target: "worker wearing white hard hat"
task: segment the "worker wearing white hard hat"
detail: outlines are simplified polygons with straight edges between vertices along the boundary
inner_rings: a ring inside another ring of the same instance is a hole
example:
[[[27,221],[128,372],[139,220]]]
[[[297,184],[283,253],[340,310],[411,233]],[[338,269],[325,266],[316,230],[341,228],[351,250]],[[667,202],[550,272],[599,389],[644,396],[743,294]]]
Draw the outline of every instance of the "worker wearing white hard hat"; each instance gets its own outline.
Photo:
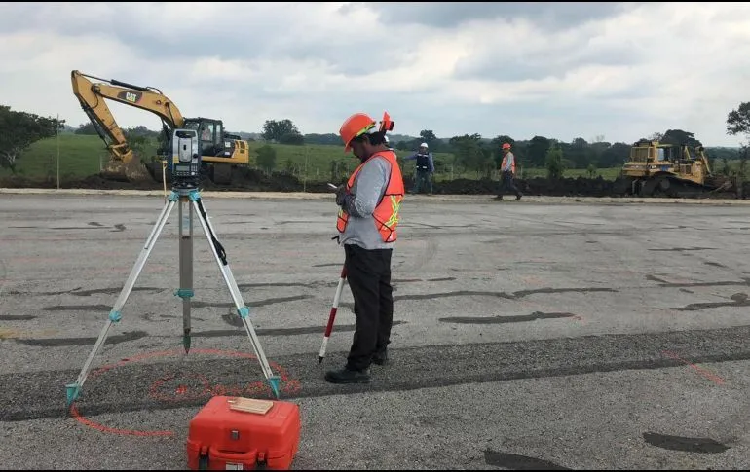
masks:
[[[428,195],[432,195],[432,175],[434,172],[434,166],[433,157],[429,150],[429,144],[423,141],[418,152],[410,156],[405,158],[405,160],[416,160],[416,172],[415,185],[412,193],[419,193],[423,183],[428,189]]]

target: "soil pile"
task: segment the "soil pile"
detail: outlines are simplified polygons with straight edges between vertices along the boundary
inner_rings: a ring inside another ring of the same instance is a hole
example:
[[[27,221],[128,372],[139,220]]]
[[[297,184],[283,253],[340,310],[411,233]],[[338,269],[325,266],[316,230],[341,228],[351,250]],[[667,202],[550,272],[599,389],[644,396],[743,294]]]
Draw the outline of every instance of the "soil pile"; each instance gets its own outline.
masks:
[[[205,178],[202,186],[205,190],[216,191],[281,192],[294,192],[325,193],[331,192],[325,182],[303,182],[294,176],[286,173],[275,172],[270,175],[253,168],[240,168],[235,170],[231,184],[227,185],[216,185]],[[600,177],[591,179],[582,177],[574,178],[550,179],[538,177],[526,180],[517,179],[516,184],[523,194],[529,196],[576,197],[614,197],[623,196],[615,192],[615,183]],[[124,190],[162,190],[163,184],[155,181],[127,182],[108,180],[98,175],[93,175],[80,179],[60,181],[60,187],[67,189]],[[474,180],[468,179],[457,179],[449,181],[442,181],[433,183],[433,193],[443,195],[496,195],[501,185],[498,181],[487,179]],[[0,180],[0,187],[9,188],[37,188],[54,189],[56,185],[54,179],[31,179],[21,176],[12,176]],[[734,193],[723,192],[703,193],[700,198],[738,198]],[[407,191],[412,190],[414,183],[413,176],[404,176],[404,183]],[[750,181],[743,184],[742,195],[750,195]],[[331,182],[338,185],[344,182]]]

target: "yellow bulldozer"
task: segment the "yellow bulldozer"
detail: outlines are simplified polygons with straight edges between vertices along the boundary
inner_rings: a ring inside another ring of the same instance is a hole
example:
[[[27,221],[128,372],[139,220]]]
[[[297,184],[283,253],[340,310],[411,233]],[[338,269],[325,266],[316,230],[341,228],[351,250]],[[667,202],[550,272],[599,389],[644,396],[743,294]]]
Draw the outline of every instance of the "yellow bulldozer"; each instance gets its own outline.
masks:
[[[688,198],[722,192],[732,192],[735,188],[735,182],[729,177],[714,175],[702,146],[691,146],[684,144],[663,143],[653,140],[640,140],[631,146],[629,157],[621,169],[620,174],[615,183],[615,193],[641,197],[664,196],[672,198]]]
[[[226,185],[231,183],[233,171],[237,166],[246,166],[249,161],[248,144],[237,135],[227,133],[221,120],[205,118],[184,118],[175,104],[163,93],[156,88],[138,86],[115,80],[102,79],[73,70],[71,74],[72,89],[84,112],[88,115],[110,154],[110,160],[100,175],[107,179],[133,182],[147,180],[163,181],[163,162],[167,167],[167,180],[171,172],[171,159],[167,158],[169,154],[169,141],[174,128],[187,128],[197,130],[201,141],[203,174],[215,184]],[[134,153],[123,131],[118,125],[104,99],[108,99],[154,113],[162,119],[163,127],[156,156],[151,156],[143,162]],[[96,84],[89,79],[100,81]]]

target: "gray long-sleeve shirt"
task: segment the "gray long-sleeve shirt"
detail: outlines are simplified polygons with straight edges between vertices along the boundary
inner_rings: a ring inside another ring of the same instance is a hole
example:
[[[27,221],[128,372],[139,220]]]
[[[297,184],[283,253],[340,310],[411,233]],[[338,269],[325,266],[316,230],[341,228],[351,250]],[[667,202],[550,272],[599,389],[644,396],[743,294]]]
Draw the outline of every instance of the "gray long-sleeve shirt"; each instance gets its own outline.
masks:
[[[514,163],[514,156],[512,152],[508,152],[504,158],[505,160],[505,165],[502,169],[502,171],[510,171],[512,170],[512,166]]]
[[[365,249],[384,249],[393,248],[394,242],[384,242],[377,228],[372,214],[387,188],[391,171],[391,164],[385,159],[381,157],[376,157],[368,160],[362,167],[356,177],[351,192],[347,197],[343,207],[349,214],[348,224],[340,240],[340,244],[355,244]]]

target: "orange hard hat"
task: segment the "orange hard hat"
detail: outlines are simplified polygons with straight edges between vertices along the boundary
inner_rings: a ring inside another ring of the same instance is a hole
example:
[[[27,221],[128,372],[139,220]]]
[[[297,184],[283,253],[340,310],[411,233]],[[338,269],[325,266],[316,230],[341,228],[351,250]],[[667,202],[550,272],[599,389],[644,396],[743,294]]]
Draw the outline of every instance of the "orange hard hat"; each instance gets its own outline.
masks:
[[[356,113],[348,118],[342,125],[339,132],[342,140],[345,145],[345,152],[348,153],[352,149],[350,145],[352,140],[376,126],[376,121],[364,113]]]
[[[510,147],[511,147],[509,143],[505,143],[502,145],[502,149],[510,149]]]

